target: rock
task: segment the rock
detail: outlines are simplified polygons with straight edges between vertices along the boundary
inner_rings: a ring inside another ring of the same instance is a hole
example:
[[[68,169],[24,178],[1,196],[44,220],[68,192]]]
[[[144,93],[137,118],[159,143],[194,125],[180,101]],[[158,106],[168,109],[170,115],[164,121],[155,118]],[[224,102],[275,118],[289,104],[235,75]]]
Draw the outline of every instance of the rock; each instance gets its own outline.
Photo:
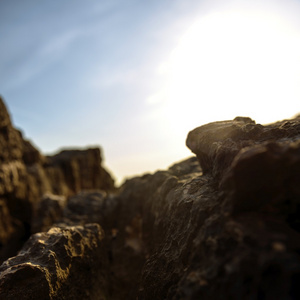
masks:
[[[22,157],[22,149],[23,145],[21,132],[14,129],[11,122],[8,112],[5,105],[3,101],[0,96],[0,150],[1,148],[0,157],[0,162],[8,162],[16,160],[20,160]]]
[[[67,200],[65,196],[61,196],[48,194],[45,194],[42,198],[40,202],[38,203],[37,208],[35,212],[35,216],[33,218],[32,232],[36,233],[37,232],[44,232],[49,230],[55,222],[62,218],[63,214],[64,207],[66,206]]]
[[[229,173],[226,179],[226,183],[234,211],[237,213],[244,211],[259,211],[267,213],[282,215],[290,217],[295,216],[300,214],[300,172],[300,139],[294,142],[293,141],[275,142],[267,142],[242,149],[234,159]],[[298,225],[294,224],[300,232],[300,219]]]
[[[107,291],[105,291],[105,286],[100,284],[106,280],[101,272],[102,263],[105,267],[105,257],[101,259],[99,251],[103,237],[103,233],[101,227],[96,224],[91,224],[84,226],[66,227],[62,228],[54,227],[50,229],[47,233],[38,233],[32,236],[24,246],[18,256],[11,258],[3,263],[0,267],[0,298],[8,300],[23,299],[49,299],[53,300],[58,299],[107,299]],[[95,263],[100,270],[94,268]]]
[[[202,169],[195,158],[174,165],[169,170],[131,179],[121,187],[120,194],[114,197],[116,205],[110,216],[108,214],[103,226],[110,240],[111,256],[110,267],[113,272],[115,282],[122,283],[124,290],[122,294],[117,288],[113,289],[113,299],[206,299],[298,299],[300,295],[298,282],[300,274],[300,244],[299,219],[300,211],[299,176],[300,172],[299,157],[299,119],[279,122],[267,126],[257,125],[250,118],[237,118],[236,120],[208,124],[198,144],[194,139],[194,148],[200,145],[201,151],[197,152]],[[205,139],[213,144],[203,145]]]
[[[92,148],[85,150],[65,150],[53,156],[49,156],[48,159],[47,168],[56,168],[62,171],[64,180],[69,191],[69,194],[75,194],[82,190],[102,189],[108,191],[114,189],[114,181],[107,171],[101,166],[102,162],[101,154],[99,148]],[[53,186],[56,182],[56,178],[53,179],[52,184]]]
[[[58,224],[64,229],[68,223],[75,224],[80,222],[83,226],[90,221],[102,223],[105,233],[105,238],[101,240],[102,250],[92,255],[95,260],[90,270],[99,281],[91,283],[89,290],[95,289],[94,284],[111,299],[247,299],[263,297],[267,299],[297,299],[299,295],[300,256],[299,258],[300,241],[299,232],[290,222],[276,211],[269,210],[267,214],[258,207],[236,210],[237,195],[233,193],[234,185],[229,183],[216,189],[215,180],[210,174],[204,176],[196,158],[191,158],[171,167],[166,171],[161,171],[128,180],[115,195],[96,191],[82,193],[70,198],[64,210],[62,218]],[[87,284],[74,282],[69,287],[70,292],[85,293]],[[70,299],[66,291],[62,288],[60,298]],[[60,252],[53,245],[61,245],[58,241],[50,247],[52,253]],[[12,260],[18,261],[22,256],[22,252]],[[28,255],[26,262],[31,261],[33,255]],[[49,236],[56,233],[50,230],[47,234]],[[8,277],[7,282],[14,280]],[[47,267],[48,262],[42,265]]]
[[[223,173],[229,168],[234,158],[242,148],[267,141],[277,141],[287,139],[291,140],[299,138],[300,132],[300,119],[288,120],[265,126],[258,124],[249,118],[242,117],[238,117],[231,121],[225,121],[210,123],[199,127],[193,130],[189,133],[185,144],[190,148],[192,152],[196,154],[204,173],[210,173],[217,178],[222,177]]]
[[[256,124],[251,118],[238,117],[234,120],[211,123],[197,128],[188,134],[187,144],[196,156],[174,165],[167,170],[128,179],[118,190],[108,191],[100,183],[101,171],[91,171],[96,176],[84,175],[94,165],[101,166],[101,156],[99,150],[75,151],[66,151],[50,158],[39,156],[27,145],[28,156],[21,153],[22,161],[18,159],[8,160],[3,167],[2,187],[3,192],[0,196],[0,209],[5,218],[0,223],[1,229],[8,228],[7,234],[3,231],[0,238],[6,243],[24,220],[21,213],[27,207],[13,197],[8,201],[7,195],[14,195],[18,189],[18,200],[29,192],[21,185],[30,181],[35,190],[30,190],[33,195],[49,189],[67,197],[48,196],[39,203],[39,213],[34,217],[42,231],[54,224],[49,231],[33,235],[18,254],[4,262],[0,268],[0,298],[13,299],[27,294],[29,299],[166,299],[170,300],[181,299],[300,299],[300,255],[300,117],[267,125]],[[43,212],[45,206],[49,208]]]
[[[25,140],[23,140],[23,161],[25,164],[25,165],[29,166],[40,163],[44,163],[45,159],[40,153],[29,141]]]
[[[41,219],[37,220],[38,216],[37,211],[41,205],[39,203],[42,198],[45,194],[60,195],[66,197],[73,195],[83,189],[87,190],[102,189],[106,191],[114,190],[114,181],[110,174],[103,168],[100,149],[92,148],[94,149],[64,151],[56,155],[45,157],[29,141],[24,139],[22,133],[14,128],[3,100],[0,97],[0,191],[1,207],[5,220],[0,222],[0,231],[5,233],[0,233],[0,262],[10,256],[15,255],[20,246],[38,228],[32,229],[35,226],[39,226],[43,231],[43,222],[47,222],[47,229],[50,225],[50,219],[57,219],[58,217],[49,217],[55,210],[49,211],[41,215]],[[45,221],[45,215],[48,215],[48,221]],[[15,249],[12,245],[16,245]]]
[[[63,217],[60,221],[70,225],[78,224],[97,223],[103,225],[104,219],[114,205],[112,200],[111,202],[111,197],[108,197],[107,193],[101,190],[96,190],[94,191],[83,191],[69,198],[67,204],[64,209],[62,213]]]
[[[5,200],[0,198],[0,217],[1,215],[0,222],[0,258],[6,258],[10,256],[15,253],[16,253],[16,249],[20,249],[24,242],[24,236],[26,236],[25,229],[22,223],[11,215]]]

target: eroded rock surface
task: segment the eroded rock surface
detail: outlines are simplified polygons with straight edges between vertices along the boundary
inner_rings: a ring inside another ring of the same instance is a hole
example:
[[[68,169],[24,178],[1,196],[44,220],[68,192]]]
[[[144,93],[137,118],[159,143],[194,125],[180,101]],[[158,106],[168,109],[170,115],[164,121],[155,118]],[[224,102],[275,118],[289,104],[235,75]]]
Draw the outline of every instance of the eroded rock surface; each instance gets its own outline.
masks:
[[[239,152],[242,149],[248,146],[252,147],[257,144],[274,141],[279,142],[287,140],[288,141],[299,138],[300,130],[300,119],[299,117],[293,120],[287,120],[264,126],[260,124],[256,124],[252,119],[244,117],[238,117],[233,120],[210,123],[199,127],[193,130],[189,133],[185,144],[190,148],[192,152],[196,154],[204,173],[210,173],[216,177],[222,177],[223,173],[229,168],[234,158]]]
[[[99,189],[109,191],[114,189],[114,181],[110,174],[102,166],[101,152],[99,148],[91,148],[86,150],[64,150],[57,154],[52,156],[48,156],[45,168],[51,183],[51,186],[54,187],[55,194],[65,194],[63,189],[67,189],[67,195],[73,195],[83,190],[88,190]],[[57,180],[56,175],[60,172],[63,180]],[[61,187],[62,182],[65,186]],[[55,176],[51,176],[52,173]]]
[[[51,300],[60,299],[106,299],[105,284],[105,280],[101,271],[96,269],[95,265],[104,270],[107,268],[103,265],[105,260],[99,261],[99,250],[103,236],[102,228],[96,224],[90,224],[85,226],[65,227],[64,228],[54,227],[47,232],[32,235],[18,255],[9,259],[2,264],[0,268],[0,298],[9,300],[22,299],[47,299]]]
[[[197,160],[192,158],[163,171],[130,180],[124,184],[117,201],[116,218],[112,227],[118,233],[113,243],[123,245],[123,251],[120,245],[112,247],[112,256],[119,267],[127,268],[125,259],[120,254],[131,248],[140,262],[131,295],[138,295],[138,299],[295,299],[300,297],[299,281],[300,277],[300,242],[299,227],[300,211],[299,176],[300,172],[299,157],[300,119],[283,121],[266,126],[257,125],[250,118],[238,118],[232,121],[219,122],[205,126],[203,135],[195,130],[200,136],[200,142],[195,135],[193,142],[201,148],[197,154],[202,168],[197,164]],[[210,142],[202,147],[204,140]]]
[[[63,211],[67,203],[67,199],[65,196],[61,196],[49,194],[44,194],[41,199],[36,206],[35,213],[33,217],[32,226],[32,233],[48,231],[53,225],[53,224],[61,219],[63,214]]]
[[[1,265],[0,295],[17,295],[19,286],[35,299],[135,299],[145,300],[162,299],[183,300],[206,299],[300,299],[300,118],[286,120],[265,126],[257,124],[249,118],[238,117],[234,120],[208,124],[195,129],[188,135],[187,144],[197,156],[176,164],[166,170],[129,179],[114,193],[98,190],[81,192],[60,200],[49,197],[41,206],[50,207],[45,213],[41,227],[45,228],[54,221],[56,226],[45,233],[38,233],[31,238],[19,254]],[[72,276],[58,275],[56,270],[62,270],[62,274],[68,269],[69,274],[81,273],[82,280]],[[19,226],[15,219],[8,219],[0,226]],[[72,256],[67,250],[72,244],[82,255]],[[4,215],[9,209],[4,200],[0,207]],[[76,186],[82,179],[70,179],[72,189]],[[31,282],[39,282],[39,286],[34,286]],[[96,224],[101,224],[102,232]]]
[[[33,231],[43,230],[43,220],[35,220],[39,216],[37,212],[41,198],[46,194],[58,195],[68,197],[77,193],[82,190],[89,190],[100,189],[108,191],[114,189],[114,181],[110,174],[103,168],[100,149],[95,148],[84,150],[63,151],[57,155],[45,157],[28,141],[23,138],[22,133],[14,128],[10,119],[8,112],[2,99],[0,97],[0,211],[1,215],[0,228],[0,263],[4,259],[14,254],[29,237]],[[42,227],[36,227],[39,223]]]

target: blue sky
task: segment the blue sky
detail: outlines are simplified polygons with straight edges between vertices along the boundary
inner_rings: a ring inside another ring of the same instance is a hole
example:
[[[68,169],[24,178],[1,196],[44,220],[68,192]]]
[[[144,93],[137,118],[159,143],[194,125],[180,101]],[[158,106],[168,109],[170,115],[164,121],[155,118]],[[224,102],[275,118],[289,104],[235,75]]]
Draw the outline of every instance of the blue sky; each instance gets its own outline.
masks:
[[[12,115],[14,124],[44,153],[53,153],[61,148],[80,147],[99,144],[103,149],[106,164],[119,181],[125,177],[165,168],[173,163],[190,155],[185,146],[185,138],[189,130],[208,122],[230,118],[236,115],[247,115],[262,123],[290,117],[299,112],[300,54],[300,4],[297,0],[277,1],[238,1],[154,0],[150,1],[134,0],[89,0],[83,1],[51,0],[0,0],[0,93],[4,98]]]

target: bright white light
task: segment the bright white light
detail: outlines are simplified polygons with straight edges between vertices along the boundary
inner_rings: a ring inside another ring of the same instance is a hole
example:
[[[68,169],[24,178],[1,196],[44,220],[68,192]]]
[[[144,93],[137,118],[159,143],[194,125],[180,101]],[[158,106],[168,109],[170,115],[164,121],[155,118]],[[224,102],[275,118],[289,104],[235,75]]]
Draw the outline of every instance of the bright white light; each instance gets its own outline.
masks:
[[[162,66],[168,81],[166,88],[160,92],[166,99],[164,108],[174,129],[186,133],[195,126],[218,120],[231,119],[238,115],[249,116],[261,123],[266,123],[291,117],[300,111],[300,31],[292,26],[282,17],[254,11],[233,10],[215,13],[200,18],[198,22],[194,23],[182,38],[176,49],[172,52],[170,60]],[[155,95],[154,99],[158,99],[160,95]]]

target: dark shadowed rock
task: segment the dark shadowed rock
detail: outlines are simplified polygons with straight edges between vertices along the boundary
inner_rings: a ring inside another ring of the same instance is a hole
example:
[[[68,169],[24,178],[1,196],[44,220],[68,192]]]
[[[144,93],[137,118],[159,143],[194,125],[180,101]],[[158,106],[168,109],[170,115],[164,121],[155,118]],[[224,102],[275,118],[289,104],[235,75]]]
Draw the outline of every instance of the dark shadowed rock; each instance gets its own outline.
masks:
[[[23,162],[28,166],[41,163],[42,165],[45,161],[45,158],[41,154],[29,141],[25,140],[23,140]]]
[[[247,211],[262,211],[266,213],[290,216],[300,214],[300,171],[300,139],[294,142],[293,141],[275,142],[267,142],[242,149],[234,159],[229,173],[226,179],[226,185],[230,194],[230,198],[236,212]],[[297,229],[300,230],[300,222]]]
[[[66,206],[67,200],[65,196],[61,196],[48,194],[45,194],[42,198],[37,205],[33,219],[32,226],[32,232],[41,232],[48,231],[55,222],[62,218],[64,207]]]
[[[25,229],[22,223],[11,215],[6,203],[5,199],[0,199],[0,217],[1,215],[0,222],[0,258],[6,258],[10,256],[15,253],[16,253],[16,249],[20,249],[23,243],[24,243]]]
[[[120,194],[116,198],[116,207],[111,216],[111,223],[106,222],[104,228],[108,231],[107,238],[111,238],[111,265],[116,281],[124,286],[123,294],[116,287],[114,299],[135,299],[137,294],[139,299],[297,299],[300,295],[299,283],[300,273],[300,242],[299,225],[300,205],[299,182],[300,167],[299,162],[299,119],[280,122],[266,126],[259,125],[247,118],[237,118],[236,120],[209,124],[200,140],[200,150],[198,154],[202,169],[194,158],[175,165],[168,170],[131,179],[122,186]],[[204,137],[214,145],[202,145]]]
[[[280,213],[275,209],[278,203],[272,201],[267,213],[259,207],[236,209],[238,199],[234,192],[235,187],[231,184],[226,185],[226,189],[216,189],[215,180],[209,175],[203,175],[196,158],[192,158],[172,166],[168,171],[161,171],[128,180],[117,195],[107,195],[102,192],[85,192],[70,198],[59,225],[80,223],[97,222],[102,224],[105,231],[105,237],[102,241],[102,250],[93,256],[96,261],[103,259],[108,263],[94,263],[90,270],[95,273],[95,278],[101,278],[96,285],[102,287],[102,291],[108,291],[109,299],[292,299],[297,299],[299,295],[300,257],[299,259],[300,241],[298,229],[288,220],[290,209]],[[69,288],[80,289],[83,294],[86,286],[84,282]],[[238,198],[243,201],[246,195],[242,194]],[[48,248],[57,253],[53,245]],[[293,209],[294,221],[298,219]]]
[[[20,132],[14,129],[11,123],[10,117],[3,101],[0,96],[0,150],[1,148],[0,157],[0,162],[7,162],[22,159],[22,147],[23,145],[22,140],[22,136]]]
[[[133,178],[125,182],[118,191],[108,192],[100,183],[101,173],[99,169],[89,172],[94,165],[101,165],[100,151],[93,149],[85,151],[65,151],[50,158],[39,157],[29,145],[22,147],[22,161],[15,159],[2,166],[2,181],[2,193],[0,197],[0,212],[7,217],[0,221],[1,233],[0,237],[6,244],[23,224],[22,213],[27,214],[27,205],[15,201],[29,194],[22,184],[30,182],[32,195],[48,189],[69,197],[65,200],[56,196],[44,197],[37,207],[37,227],[44,231],[55,221],[55,227],[46,232],[33,235],[18,255],[4,262],[0,268],[0,298],[9,299],[21,298],[24,294],[29,299],[137,299],[141,300],[166,299],[174,300],[217,299],[237,300],[242,299],[300,299],[300,121],[299,117],[266,125],[257,124],[249,118],[238,117],[233,120],[207,124],[190,132],[187,139],[187,145],[197,156],[171,166],[168,170]],[[111,187],[109,178],[106,185]]]
[[[300,119],[288,120],[265,126],[258,124],[249,118],[242,117],[238,117],[233,120],[210,123],[199,127],[193,130],[189,133],[185,144],[190,148],[192,152],[196,154],[204,173],[210,173],[219,179],[230,166],[234,158],[239,152],[243,148],[267,141],[278,141],[287,139],[291,140],[299,138],[300,132]]]
[[[71,195],[77,193],[82,190],[102,189],[108,191],[114,189],[114,181],[107,171],[101,166],[102,162],[101,153],[99,148],[91,148],[86,150],[65,150],[53,156],[48,156],[47,168],[51,169],[55,168],[62,171],[64,181]],[[53,178],[52,185],[57,185],[56,178]],[[52,179],[50,175],[50,180]]]
[[[77,224],[96,223],[103,224],[103,219],[107,212],[108,207],[113,203],[108,203],[110,198],[107,197],[107,193],[103,191],[99,190],[100,191],[81,192],[69,198],[68,202],[66,206],[63,211],[63,221],[69,224]]]

